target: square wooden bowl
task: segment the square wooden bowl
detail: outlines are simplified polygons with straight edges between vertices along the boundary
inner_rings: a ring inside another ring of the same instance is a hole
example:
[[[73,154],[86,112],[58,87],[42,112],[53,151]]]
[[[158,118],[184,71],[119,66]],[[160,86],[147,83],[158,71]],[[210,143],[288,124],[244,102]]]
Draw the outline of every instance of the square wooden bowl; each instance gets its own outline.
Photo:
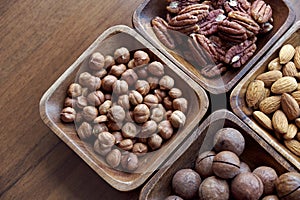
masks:
[[[267,131],[254,120],[253,117],[248,116],[249,110],[246,104],[245,99],[246,91],[248,86],[251,81],[255,79],[258,75],[266,71],[267,71],[268,63],[272,60],[278,57],[280,48],[285,44],[289,43],[299,47],[300,43],[300,21],[298,21],[276,44],[267,54],[247,75],[234,89],[231,94],[230,99],[230,103],[233,110],[235,114],[239,116],[242,120],[254,130],[281,154],[289,161],[300,171],[300,157],[298,157],[287,149],[287,148],[276,139],[275,134],[270,131]]]
[[[133,23],[138,32],[148,40],[180,68],[184,71],[203,87],[205,89],[211,93],[215,94],[219,94],[227,92],[234,86],[259,59],[287,30],[291,26],[295,19],[295,15],[288,0],[264,0],[273,8],[274,27],[272,31],[258,38],[257,43],[257,50],[250,60],[237,70],[229,70],[223,75],[216,78],[209,79],[200,74],[199,68],[191,58],[188,58],[178,51],[169,49],[159,42],[151,27],[151,21],[154,17],[159,16],[164,18],[166,15],[166,6],[168,5],[167,1],[157,0],[145,0],[135,11],[133,18]],[[255,0],[249,0],[252,2]]]
[[[126,26],[119,25],[108,29],[100,36],[96,40],[66,71],[48,90],[41,99],[40,104],[40,114],[46,125],[75,152],[94,170],[106,181],[115,188],[121,191],[127,191],[135,189],[145,182],[148,178],[169,156],[188,136],[198,124],[205,114],[208,108],[208,98],[205,92],[201,87],[175,66],[148,42],[132,29]],[[60,112],[62,108],[68,86],[75,81],[78,71],[87,66],[86,60],[93,52],[98,51],[105,55],[113,55],[114,50],[121,47],[126,47],[131,51],[141,49],[147,52],[152,60],[156,60],[165,64],[165,73],[173,77],[176,82],[176,86],[181,88],[190,104],[187,114],[186,125],[181,129],[158,150],[147,154],[141,158],[139,168],[133,173],[127,173],[114,169],[110,168],[102,157],[97,155],[93,150],[93,145],[82,141],[77,134],[74,124],[69,124],[63,123],[60,119]]]
[[[227,110],[218,110],[211,114],[199,127],[172,156],[168,161],[150,180],[143,188],[140,194],[140,200],[161,200],[172,194],[171,182],[174,175],[178,170],[186,168],[193,168],[198,154],[205,151],[211,150],[213,146],[213,141],[215,133],[220,129],[229,127],[234,128],[241,132],[245,139],[245,149],[240,158],[242,161],[247,163],[252,170],[259,166],[268,166],[274,168],[279,175],[288,171],[295,171],[295,169],[280,155],[268,144],[232,113]]]

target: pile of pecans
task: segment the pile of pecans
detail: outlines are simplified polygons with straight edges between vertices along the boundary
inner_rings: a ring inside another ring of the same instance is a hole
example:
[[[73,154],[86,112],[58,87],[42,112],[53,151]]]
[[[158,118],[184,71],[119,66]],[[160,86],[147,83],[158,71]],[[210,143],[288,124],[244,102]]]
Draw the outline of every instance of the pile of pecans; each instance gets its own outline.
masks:
[[[94,151],[105,158],[107,163],[114,168],[122,167],[124,171],[133,171],[137,169],[139,165],[139,157],[143,156],[149,151],[157,150],[181,128],[185,125],[188,102],[181,89],[175,87],[175,80],[165,72],[164,65],[158,61],[151,61],[148,53],[142,50],[131,52],[126,47],[120,47],[114,51],[114,55],[103,56],[100,52],[94,52],[89,58],[87,70],[79,74],[77,81],[69,86],[63,108],[60,114],[62,122],[74,122],[77,127],[77,133],[80,138],[87,142],[93,142]]]
[[[229,70],[230,67],[235,68],[239,68],[249,60],[253,55],[257,48],[256,46],[257,36],[268,32],[273,29],[272,9],[264,0],[257,0],[252,3],[246,0],[212,0],[208,1],[198,0],[165,0],[169,3],[166,8],[167,12],[165,19],[158,16],[151,20],[154,31],[158,39],[167,47],[171,49],[178,47],[182,48],[182,40],[177,32],[190,36],[187,42],[189,53],[192,53],[197,66],[202,67],[200,73],[204,76],[210,78],[219,76]]]

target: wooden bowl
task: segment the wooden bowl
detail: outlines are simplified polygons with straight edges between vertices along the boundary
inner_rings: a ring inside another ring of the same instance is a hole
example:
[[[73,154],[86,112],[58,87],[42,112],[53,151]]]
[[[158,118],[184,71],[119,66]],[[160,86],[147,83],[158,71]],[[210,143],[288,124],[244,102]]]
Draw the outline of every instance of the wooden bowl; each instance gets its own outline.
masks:
[[[252,117],[248,116],[249,110],[246,104],[245,100],[245,96],[247,88],[250,82],[256,78],[260,74],[266,71],[269,62],[277,57],[278,57],[280,48],[285,44],[290,43],[295,46],[300,45],[300,21],[298,21],[276,44],[267,54],[247,75],[234,89],[231,94],[230,99],[230,103],[233,110],[235,114],[239,116],[242,120],[254,130],[264,139],[289,161],[298,169],[300,170],[300,157],[298,157],[287,149],[285,146],[278,141],[273,133],[262,128]]]
[[[56,135],[60,138],[73,150],[94,170],[106,181],[115,188],[121,191],[128,191],[136,188],[146,181],[149,176],[155,171],[182,142],[192,131],[203,117],[208,109],[208,98],[205,92],[201,87],[175,66],[137,33],[129,27],[120,25],[111,28],[104,32],[67,70],[48,90],[41,99],[40,104],[40,116]],[[147,52],[152,60],[156,60],[165,64],[165,72],[176,80],[176,86],[182,89],[191,105],[187,112],[187,116],[186,125],[181,129],[157,151],[149,153],[140,159],[140,167],[133,173],[126,173],[109,167],[101,156],[96,155],[93,149],[93,145],[82,141],[76,133],[74,124],[69,124],[63,123],[60,119],[60,114],[68,86],[75,81],[76,75],[79,70],[86,65],[86,60],[94,51],[99,51],[104,55],[113,55],[114,50],[123,46],[126,47],[131,51],[141,49]]]
[[[133,18],[134,27],[148,40],[180,68],[184,71],[203,87],[205,89],[211,93],[215,94],[219,94],[227,92],[234,86],[259,59],[280,37],[291,26],[295,19],[295,15],[288,0],[265,0],[273,8],[274,27],[272,31],[258,38],[256,51],[252,58],[240,68],[236,70],[229,70],[223,75],[219,77],[211,79],[205,77],[200,74],[199,69],[192,61],[194,59],[187,58],[179,52],[175,50],[170,50],[161,43],[159,41],[155,35],[151,27],[151,21],[155,16],[166,17],[166,6],[168,5],[167,1],[157,0],[145,0],[135,11]]]
[[[164,166],[163,168],[159,170],[143,188],[140,194],[140,200],[161,200],[172,194],[171,183],[172,177],[178,170],[186,168],[193,168],[198,153],[211,150],[213,146],[213,139],[215,134],[219,129],[229,127],[234,128],[241,132],[245,139],[245,149],[240,158],[242,161],[247,163],[252,170],[259,166],[270,166],[276,170],[277,174],[281,174],[290,171],[296,171],[281,155],[279,155],[276,151],[254,132],[232,113],[227,110],[218,110],[210,115],[188,139],[184,143],[172,156]]]

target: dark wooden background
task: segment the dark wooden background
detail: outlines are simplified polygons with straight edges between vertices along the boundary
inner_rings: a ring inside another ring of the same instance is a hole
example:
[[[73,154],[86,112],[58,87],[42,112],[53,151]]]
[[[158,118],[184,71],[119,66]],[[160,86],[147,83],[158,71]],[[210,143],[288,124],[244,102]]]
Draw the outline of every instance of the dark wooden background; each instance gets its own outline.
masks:
[[[100,34],[109,27],[118,24],[124,24],[132,27],[132,13],[143,0],[45,0],[41,1],[27,0],[0,0],[0,143],[0,199],[90,199],[138,199],[140,188],[134,191],[125,193],[116,191],[105,182],[59,139],[42,121],[39,114],[39,101],[43,94],[55,81]],[[299,14],[300,5],[299,0],[290,0],[294,4],[294,8]],[[296,17],[300,20],[300,14]]]

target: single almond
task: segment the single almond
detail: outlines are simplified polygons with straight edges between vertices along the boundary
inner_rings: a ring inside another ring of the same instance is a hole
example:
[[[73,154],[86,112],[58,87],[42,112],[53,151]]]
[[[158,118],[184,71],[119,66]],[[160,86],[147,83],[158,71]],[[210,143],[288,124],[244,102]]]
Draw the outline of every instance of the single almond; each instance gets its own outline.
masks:
[[[279,70],[279,72],[282,68],[282,65],[280,63],[279,57],[278,57],[274,59],[268,64],[268,70],[272,71],[273,70]]]
[[[300,118],[296,118],[298,119],[295,119],[295,124],[299,129],[300,127]]]
[[[263,81],[266,87],[270,87],[274,82],[281,78],[282,78],[283,75],[281,71],[275,70],[271,70],[273,71],[270,71],[263,73],[256,77],[256,80],[260,80]]]
[[[295,48],[290,44],[287,44],[283,46],[282,47],[280,50],[279,54],[280,64],[285,64],[291,60],[294,56],[295,52]]]
[[[300,70],[300,46],[298,46],[295,48],[294,63],[296,67],[296,68]]]
[[[284,140],[284,143],[289,150],[293,153],[298,156],[300,156],[300,142],[294,139],[290,140]]]
[[[260,80],[254,80],[249,83],[246,93],[246,101],[248,106],[251,107],[257,107],[261,100],[264,98],[265,94],[264,82]]]
[[[266,98],[260,102],[259,107],[260,111],[261,111],[266,114],[270,114],[274,112],[279,109],[280,109],[281,103],[281,96],[271,96]]]
[[[276,131],[282,134],[286,134],[288,129],[288,120],[285,114],[282,110],[278,110],[273,114],[272,121],[272,125],[275,131]]]
[[[299,105],[300,105],[300,90],[298,91],[294,91],[296,92],[291,93],[292,97],[296,100]]]
[[[272,122],[270,118],[262,112],[260,111],[254,111],[253,114],[254,119],[262,126],[267,129],[272,130],[273,130]]]
[[[298,127],[294,124],[289,124],[287,133],[283,135],[283,138],[287,140],[293,139],[297,134],[298,130]]]
[[[283,93],[281,99],[281,106],[283,111],[289,120],[294,120],[299,117],[300,113],[299,105],[298,104],[296,100],[290,95],[286,93]]]
[[[293,91],[297,89],[298,85],[297,81],[294,77],[286,76],[279,79],[275,82],[272,84],[271,88],[271,92],[273,92],[275,94],[279,94],[288,93]]]
[[[288,61],[290,62],[286,63],[282,70],[284,76],[290,76],[294,77],[296,76],[298,72],[296,67],[294,63],[295,62]]]

